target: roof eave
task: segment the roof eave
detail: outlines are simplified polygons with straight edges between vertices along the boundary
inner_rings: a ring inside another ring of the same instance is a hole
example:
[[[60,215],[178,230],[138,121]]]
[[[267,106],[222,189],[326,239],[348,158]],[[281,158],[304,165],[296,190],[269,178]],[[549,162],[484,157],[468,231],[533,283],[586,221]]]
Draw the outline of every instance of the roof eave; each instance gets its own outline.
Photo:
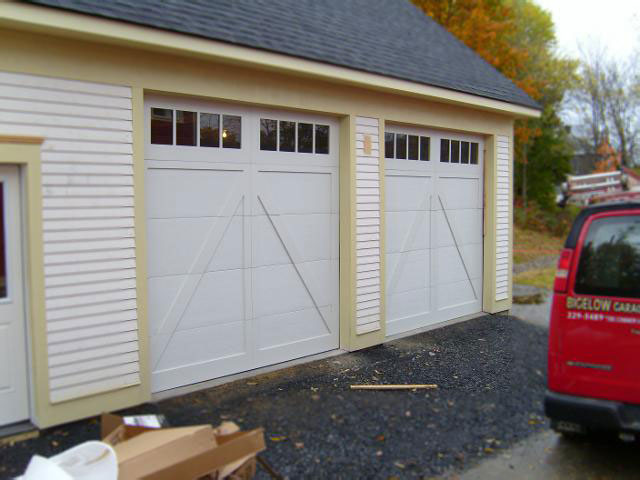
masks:
[[[282,54],[129,23],[45,7],[11,2],[0,2],[0,25],[11,28],[76,38],[101,43],[113,44],[200,58],[241,65],[373,89],[504,114],[519,118],[538,118],[541,113],[538,109],[493,99],[405,80]]]

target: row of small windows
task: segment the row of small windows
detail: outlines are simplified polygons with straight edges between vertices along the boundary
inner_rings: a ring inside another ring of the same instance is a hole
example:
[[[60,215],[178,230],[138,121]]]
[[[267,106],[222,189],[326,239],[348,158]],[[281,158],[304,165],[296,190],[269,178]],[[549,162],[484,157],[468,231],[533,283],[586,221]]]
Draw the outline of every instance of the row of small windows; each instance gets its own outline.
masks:
[[[197,112],[167,109],[153,107],[151,111],[151,144],[163,145],[194,146],[240,149],[242,137],[242,121],[240,116],[215,113]],[[291,152],[329,154],[329,125],[267,119],[260,119],[260,149],[266,151]]]
[[[440,144],[440,161],[445,163],[478,164],[479,144],[475,142],[462,141],[447,139],[441,139]]]
[[[329,154],[329,126],[327,125],[270,119],[260,119],[260,150],[267,151],[294,152],[304,153]]]
[[[241,148],[241,116],[223,114],[175,110],[160,108],[151,108],[151,144],[168,145],[214,147],[219,147],[237,149]],[[174,115],[175,117],[175,144],[174,141]]]
[[[385,132],[385,158],[389,158],[430,161],[430,137],[395,133]]]

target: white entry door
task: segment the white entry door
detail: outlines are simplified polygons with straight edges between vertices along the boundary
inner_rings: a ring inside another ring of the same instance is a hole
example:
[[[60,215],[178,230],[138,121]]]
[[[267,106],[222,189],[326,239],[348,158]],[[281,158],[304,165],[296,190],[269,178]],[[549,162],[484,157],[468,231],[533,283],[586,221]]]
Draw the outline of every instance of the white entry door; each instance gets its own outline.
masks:
[[[387,335],[393,335],[413,330],[482,310],[483,208],[483,143],[482,138],[420,129],[387,127],[385,137],[386,191],[385,195],[387,280],[386,289]]]
[[[146,99],[147,125],[146,172],[150,328],[153,391],[160,391],[338,348],[338,250],[338,125],[334,119],[185,100],[171,101],[161,97]]]
[[[29,419],[26,333],[22,270],[20,192],[19,185],[18,166],[0,166],[0,425],[5,425]]]

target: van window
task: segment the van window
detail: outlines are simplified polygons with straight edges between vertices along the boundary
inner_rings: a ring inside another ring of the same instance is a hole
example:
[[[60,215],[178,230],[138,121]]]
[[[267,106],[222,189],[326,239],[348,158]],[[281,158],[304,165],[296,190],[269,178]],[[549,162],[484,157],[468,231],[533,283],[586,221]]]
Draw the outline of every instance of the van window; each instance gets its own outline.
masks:
[[[580,256],[574,289],[575,293],[623,297],[640,298],[640,216],[612,216],[594,220],[589,227]]]

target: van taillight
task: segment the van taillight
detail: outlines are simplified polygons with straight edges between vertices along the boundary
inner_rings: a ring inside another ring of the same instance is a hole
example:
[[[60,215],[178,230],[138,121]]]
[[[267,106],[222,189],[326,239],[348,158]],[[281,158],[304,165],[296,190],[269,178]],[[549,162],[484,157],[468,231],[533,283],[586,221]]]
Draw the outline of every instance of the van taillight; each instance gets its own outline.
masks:
[[[556,274],[554,284],[554,291],[558,293],[566,293],[568,286],[568,280],[572,262],[573,254],[573,249],[563,249],[558,262]]]

